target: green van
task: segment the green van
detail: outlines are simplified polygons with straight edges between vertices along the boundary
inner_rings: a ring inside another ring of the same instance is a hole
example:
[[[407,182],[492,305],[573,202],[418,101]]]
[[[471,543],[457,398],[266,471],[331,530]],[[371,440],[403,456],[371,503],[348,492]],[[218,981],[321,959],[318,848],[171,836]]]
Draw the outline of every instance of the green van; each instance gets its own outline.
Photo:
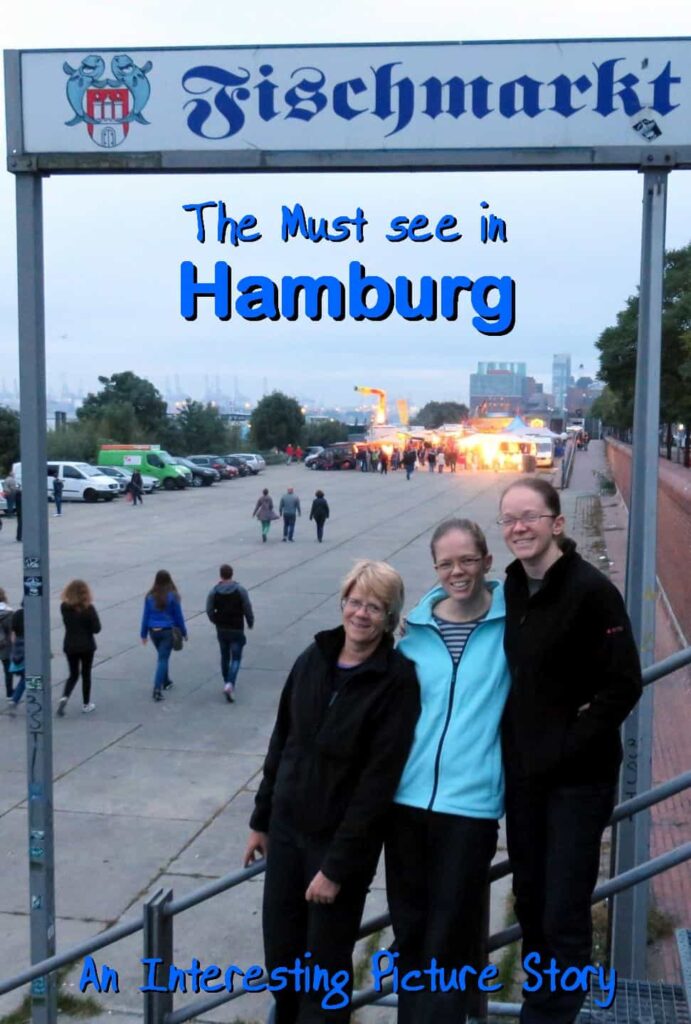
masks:
[[[131,470],[137,469],[141,472],[157,478],[165,490],[182,489],[190,482],[192,475],[190,470],[173,462],[169,454],[157,445],[102,445],[99,451],[97,462],[99,466],[109,466],[124,467]]]

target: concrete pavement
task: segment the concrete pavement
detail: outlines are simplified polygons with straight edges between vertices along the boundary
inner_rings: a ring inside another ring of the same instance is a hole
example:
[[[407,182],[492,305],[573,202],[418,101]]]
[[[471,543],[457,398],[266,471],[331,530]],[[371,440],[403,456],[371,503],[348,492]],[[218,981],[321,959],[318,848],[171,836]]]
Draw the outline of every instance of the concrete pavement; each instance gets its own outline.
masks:
[[[454,475],[417,471],[409,483],[403,474],[315,473],[298,466],[269,467],[262,475],[181,493],[155,495],[134,509],[123,502],[96,506],[67,504],[62,519],[50,518],[51,548],[50,572],[54,707],[65,675],[58,597],[67,580],[79,576],[90,582],[103,624],[94,669],[94,714],[82,716],[80,694],[76,690],[64,719],[54,719],[57,951],[113,923],[136,914],[146,894],[169,884],[178,896],[239,866],[247,832],[247,822],[280,690],[293,660],[318,630],[339,622],[338,583],[357,557],[389,560],[405,577],[410,607],[435,579],[428,548],[431,529],[450,514],[476,519],[487,533],[497,579],[510,559],[495,523],[499,494],[515,475],[465,472]],[[0,957],[4,977],[28,965],[28,884],[25,789],[25,719],[0,715]],[[260,907],[262,882],[261,877],[175,919],[175,959],[181,965],[197,955],[204,964],[261,963]],[[215,634],[204,613],[205,599],[223,560],[233,564],[236,579],[250,590],[257,626],[249,635],[235,705],[223,700]],[[181,592],[191,640],[170,662],[175,685],[161,705],[151,702],[154,652],[140,645],[138,631],[143,597],[159,568],[169,569]],[[138,934],[95,957],[120,971],[120,994],[98,997],[107,1011],[122,1020],[141,1019],[141,938]],[[273,524],[268,544],[261,544],[259,523],[250,516],[262,486],[268,487],[276,503],[289,484],[294,486],[304,505],[292,545],[281,543],[281,522]],[[7,528],[0,534],[0,581],[15,606],[20,602],[21,548]],[[265,1020],[267,997],[251,996],[207,1015],[209,1020]],[[585,539],[589,536],[587,492],[597,489],[586,480],[585,490],[565,492],[565,510]],[[323,544],[317,544],[308,509],[317,486],[325,490],[331,509]],[[493,893],[493,930],[504,925],[506,886]],[[381,875],[371,893],[367,914],[385,905]],[[20,999],[16,993],[0,998],[0,1015],[14,1008]],[[393,1020],[393,1011],[371,1011],[372,1019]]]

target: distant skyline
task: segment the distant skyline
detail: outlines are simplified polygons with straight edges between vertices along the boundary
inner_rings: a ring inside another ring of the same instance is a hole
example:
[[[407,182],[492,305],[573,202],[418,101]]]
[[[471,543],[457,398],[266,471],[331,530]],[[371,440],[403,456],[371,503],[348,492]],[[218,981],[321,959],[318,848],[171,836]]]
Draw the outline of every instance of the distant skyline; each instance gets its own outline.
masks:
[[[193,398],[205,399],[204,379],[220,376],[229,395],[238,391],[253,401],[274,388],[330,406],[351,404],[356,383],[384,388],[392,399],[469,401],[469,378],[479,361],[526,361],[529,372],[551,392],[553,354],[570,352],[574,376],[597,374],[596,340],[636,291],[639,276],[642,179],[636,172],[497,172],[235,175],[54,176],[44,180],[47,379],[50,391],[61,395],[64,379],[96,391],[99,376],[130,370],[153,381],[160,390],[177,376]],[[520,6],[489,0],[482,7],[446,0],[382,2],[378,6],[362,0],[338,7],[307,0],[288,9],[276,0],[231,10],[220,0],[208,0],[197,20],[184,0],[122,0],[113,14],[84,0],[67,0],[58,6],[43,0],[26,0],[4,14],[3,44],[6,48],[164,46],[501,38],[516,39],[688,35],[688,6],[675,0],[598,3],[588,0],[564,10],[545,0],[528,0]],[[471,327],[466,311],[458,321],[409,322],[393,317],[383,322],[277,321],[216,320],[206,303],[193,323],[180,317],[180,263],[194,259],[204,280],[212,275],[217,258],[232,264],[234,280],[242,275],[331,274],[345,278],[349,261],[360,260],[371,274],[408,276],[415,285],[422,276],[502,274],[516,281],[516,327],[503,337],[484,337]],[[18,374],[13,175],[0,171],[0,378],[10,390]],[[300,202],[315,217],[353,216],[360,206],[369,222],[365,243],[280,242],[280,206]],[[196,242],[194,218],[182,205],[223,199],[229,215],[255,214],[263,231],[263,240],[244,248]],[[455,243],[391,244],[383,240],[394,215],[457,216],[463,238]],[[690,242],[691,174],[675,170],[670,176],[666,247],[679,248]],[[482,245],[477,234],[484,203],[507,223],[508,242]]]

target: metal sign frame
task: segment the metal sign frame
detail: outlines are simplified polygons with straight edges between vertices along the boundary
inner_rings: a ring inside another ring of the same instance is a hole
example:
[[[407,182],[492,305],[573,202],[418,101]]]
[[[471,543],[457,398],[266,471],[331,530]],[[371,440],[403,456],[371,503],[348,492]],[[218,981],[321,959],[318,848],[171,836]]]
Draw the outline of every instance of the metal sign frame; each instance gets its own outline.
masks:
[[[269,172],[506,170],[511,169],[555,170],[629,168],[644,172],[641,282],[630,533],[627,566],[627,601],[644,666],[653,663],[656,579],[655,575],[658,420],[660,393],[661,322],[667,180],[671,168],[691,168],[691,145],[620,146],[523,148],[452,148],[268,151],[263,149],[156,152],[27,153],[23,142],[21,58],[22,51],[5,51],[8,170],[16,175],[19,358],[20,366],[26,634],[31,638],[26,649],[31,951],[34,964],[55,954],[51,704],[49,624],[49,547],[45,490],[46,416],[42,178],[51,173]],[[645,975],[647,892],[618,895],[615,907],[613,965],[624,978]],[[627,766],[635,769],[625,783],[627,796],[650,788],[652,709],[647,702],[628,720],[625,739]],[[648,817],[642,813],[618,833],[618,871],[647,859]],[[32,1016],[36,1024],[56,1024],[56,996],[54,978],[39,978],[32,986]],[[406,44],[371,44],[403,49]],[[544,46],[568,45],[548,40]],[[609,43],[632,42],[625,40],[600,40]],[[491,44],[509,49],[513,43]],[[487,44],[429,44],[475,46]]]

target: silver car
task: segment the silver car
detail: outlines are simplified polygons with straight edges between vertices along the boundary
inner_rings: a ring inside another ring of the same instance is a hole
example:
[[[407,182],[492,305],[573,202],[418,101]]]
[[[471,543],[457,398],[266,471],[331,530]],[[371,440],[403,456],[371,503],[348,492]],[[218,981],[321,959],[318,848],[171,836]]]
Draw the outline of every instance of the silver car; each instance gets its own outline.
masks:
[[[119,493],[124,493],[134,471],[125,468],[110,466],[99,466],[99,471],[113,478],[118,483]],[[145,494],[150,494],[159,489],[161,485],[160,480],[147,474],[142,474],[142,489]]]
[[[264,459],[261,455],[253,453],[230,453],[230,456],[243,460],[248,466],[254,475],[256,475],[261,471],[266,468],[266,463]]]

